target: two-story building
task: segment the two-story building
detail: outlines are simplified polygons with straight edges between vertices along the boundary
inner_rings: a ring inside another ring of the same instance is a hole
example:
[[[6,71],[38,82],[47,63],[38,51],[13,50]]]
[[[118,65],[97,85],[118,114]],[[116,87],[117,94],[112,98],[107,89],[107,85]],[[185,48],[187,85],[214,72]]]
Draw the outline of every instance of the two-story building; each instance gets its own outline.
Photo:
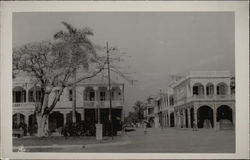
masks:
[[[194,123],[198,125],[198,128],[233,128],[235,121],[235,93],[233,84],[234,80],[230,72],[226,71],[199,71],[195,72],[191,72],[178,81],[173,85],[174,106],[175,120],[175,126],[182,128],[192,128]]]
[[[218,129],[233,128],[235,123],[235,78],[227,71],[193,71],[184,76],[178,76],[174,77],[172,81],[168,85],[166,90],[161,90],[159,94],[154,97],[154,119],[155,127],[169,127],[188,128],[192,128],[194,124],[197,124],[198,128],[213,128]]]
[[[100,121],[103,122],[109,119],[109,112],[110,104],[109,99],[108,82],[106,78],[95,77],[81,82],[76,85],[76,121],[88,121],[92,123],[96,123],[98,119],[98,108],[100,112]],[[40,85],[34,85],[31,78],[23,77],[18,77],[13,80],[13,124],[25,123],[29,128],[33,127],[36,123],[36,119],[34,113],[35,108],[35,104],[39,102],[41,96]],[[56,106],[50,114],[49,117],[49,130],[54,131],[63,126],[68,122],[72,121],[73,92],[72,88],[68,87],[64,89],[64,90]],[[111,81],[112,115],[112,119],[119,121],[123,121],[124,91],[124,84]]]

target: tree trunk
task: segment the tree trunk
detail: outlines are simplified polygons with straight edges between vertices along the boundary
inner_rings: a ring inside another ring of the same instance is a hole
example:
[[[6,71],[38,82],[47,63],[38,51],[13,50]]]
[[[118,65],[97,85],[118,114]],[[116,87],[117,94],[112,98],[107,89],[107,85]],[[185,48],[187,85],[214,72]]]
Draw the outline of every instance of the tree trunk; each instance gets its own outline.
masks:
[[[37,137],[47,137],[49,136],[48,123],[49,111],[48,113],[44,113],[45,108],[47,108],[49,99],[49,94],[47,93],[45,93],[43,97],[43,99],[42,103],[38,108],[36,112],[37,126]]]
[[[43,115],[38,113],[36,116],[37,120],[38,128],[37,133],[37,137],[47,137],[49,136],[48,123],[48,118],[49,114],[45,114],[42,116]]]

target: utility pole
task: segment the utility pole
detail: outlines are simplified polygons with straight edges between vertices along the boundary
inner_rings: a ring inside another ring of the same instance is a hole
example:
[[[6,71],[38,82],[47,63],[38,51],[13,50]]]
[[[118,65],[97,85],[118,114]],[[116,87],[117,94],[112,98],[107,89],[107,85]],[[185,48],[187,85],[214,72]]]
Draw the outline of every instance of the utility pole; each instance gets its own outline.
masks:
[[[74,82],[72,91],[73,93],[72,92],[73,96],[73,101],[72,116],[72,122],[75,123],[76,123],[76,112],[75,114],[76,108],[76,67],[74,70]]]
[[[109,115],[110,124],[111,128],[110,127],[111,131],[111,135],[113,141],[113,131],[112,116],[112,94],[111,90],[110,75],[110,67],[109,56],[109,52],[108,41],[107,43],[107,57],[108,71],[108,79],[109,93],[109,100],[110,102]]]

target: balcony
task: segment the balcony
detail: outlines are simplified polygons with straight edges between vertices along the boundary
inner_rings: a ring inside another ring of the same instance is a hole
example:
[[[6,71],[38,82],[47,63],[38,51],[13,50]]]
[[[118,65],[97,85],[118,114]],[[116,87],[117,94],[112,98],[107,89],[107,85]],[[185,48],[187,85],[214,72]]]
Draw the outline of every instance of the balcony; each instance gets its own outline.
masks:
[[[27,102],[29,103],[23,102],[19,103],[13,102],[13,107],[22,108],[22,107],[27,108],[34,108],[35,106],[35,102]]]
[[[230,94],[232,95],[194,95],[190,97],[186,98],[184,98],[180,100],[177,101],[176,105],[181,105],[189,102],[196,101],[216,101],[231,100],[235,100],[235,94]]]
[[[84,102],[84,107],[87,108],[93,108],[97,107],[98,103],[100,104],[98,105],[102,108],[109,108],[110,106],[110,102],[108,101],[98,101],[100,102],[94,101],[84,101],[83,104]],[[112,107],[114,107],[123,106],[122,101],[118,100],[113,100],[112,103]]]

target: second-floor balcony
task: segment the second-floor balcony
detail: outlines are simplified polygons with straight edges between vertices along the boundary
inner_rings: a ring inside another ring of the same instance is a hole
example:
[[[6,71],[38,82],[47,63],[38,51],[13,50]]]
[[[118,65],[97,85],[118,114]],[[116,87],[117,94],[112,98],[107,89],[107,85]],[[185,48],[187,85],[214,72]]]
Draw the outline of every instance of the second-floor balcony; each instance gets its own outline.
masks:
[[[34,108],[36,103],[34,102],[27,102],[29,103],[24,102],[20,102],[16,103],[14,101],[13,106],[14,107],[20,107],[18,108],[22,107],[29,108]]]
[[[193,95],[193,96],[181,99],[175,101],[175,105],[179,105],[194,101],[220,101],[231,100],[235,100],[235,94],[230,94],[232,95]]]
[[[95,108],[99,106],[101,108],[109,108],[110,106],[110,101],[84,101],[84,107],[89,108]],[[112,107],[116,107],[123,106],[123,105],[122,101],[118,100],[112,100]]]
[[[110,106],[110,102],[108,101],[83,101],[83,103],[77,103],[77,107],[92,108],[97,108],[99,106],[101,108],[109,108]],[[24,108],[34,108],[36,103],[34,102],[19,102],[17,103],[13,102],[13,107]],[[58,101],[56,105],[57,109],[58,107],[63,108],[71,108],[73,104],[73,102],[71,101]],[[112,100],[112,107],[118,107],[123,106],[123,102],[120,100]]]

